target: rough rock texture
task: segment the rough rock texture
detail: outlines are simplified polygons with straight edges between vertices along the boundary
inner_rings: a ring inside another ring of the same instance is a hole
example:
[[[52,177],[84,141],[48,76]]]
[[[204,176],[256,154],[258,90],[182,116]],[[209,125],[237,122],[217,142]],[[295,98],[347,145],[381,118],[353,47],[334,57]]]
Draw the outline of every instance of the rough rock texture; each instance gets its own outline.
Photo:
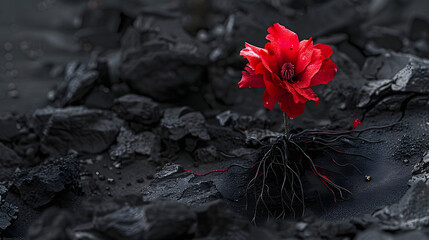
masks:
[[[143,190],[143,200],[146,201],[167,200],[172,201],[172,200],[186,204],[190,206],[203,204],[213,200],[220,199],[222,196],[212,181],[208,181],[200,180],[202,181],[194,180],[194,175],[184,171],[183,168],[175,164],[166,164],[161,171],[156,173],[150,186]]]
[[[189,209],[186,205],[176,203],[162,202],[152,204],[141,207],[132,207],[128,206],[106,215],[94,218],[93,223],[95,229],[107,237],[111,237],[114,239],[129,239],[133,240],[146,239],[162,240],[163,239],[177,239],[186,238],[186,236],[193,234],[195,221],[196,221],[196,214]]]
[[[19,209],[5,200],[8,190],[4,185],[0,184],[0,234],[7,229],[18,216]]]
[[[398,203],[384,208],[375,212],[373,215],[380,219],[382,228],[390,230],[410,230],[422,227],[429,226],[429,186],[420,181],[411,187]]]
[[[208,135],[207,130],[205,124],[205,118],[201,113],[193,111],[192,109],[185,107],[180,108],[174,108],[166,109],[163,117],[161,120],[161,125],[162,129],[167,137],[168,138],[174,141],[178,141],[188,135],[189,135],[201,140],[209,140],[210,136]]]
[[[41,139],[43,150],[51,154],[65,154],[70,150],[86,153],[98,153],[107,149],[115,140],[122,122],[107,112],[87,109],[83,107],[69,107],[64,109],[54,108],[47,108],[36,110],[33,114],[33,122],[34,128],[39,135]]]
[[[121,78],[126,79],[128,84],[138,93],[148,96],[160,101],[175,99],[183,96],[191,91],[194,85],[199,85],[203,75],[203,66],[208,63],[206,56],[208,53],[194,40],[189,38],[182,28],[178,26],[179,22],[174,17],[165,21],[156,21],[150,16],[141,16],[135,23],[134,27],[129,28],[122,38],[123,52],[121,66]],[[175,28],[175,31],[167,34],[159,31],[166,27]],[[182,40],[176,41],[170,41],[175,38]]]
[[[122,127],[118,136],[116,140],[117,144],[111,147],[109,151],[110,158],[114,161],[120,163],[126,164],[132,162],[136,157],[138,155],[144,156],[150,158],[148,160],[157,161],[160,148],[160,140],[159,136],[154,134],[151,132],[143,132],[138,134],[134,134],[131,130]]]
[[[114,105],[112,109],[123,119],[129,121],[132,127],[141,128],[148,128],[155,123],[159,122],[161,115],[160,109],[158,104],[149,98],[132,94],[128,94],[116,99],[115,100]]]
[[[44,206],[51,202],[59,193],[68,190],[73,190],[77,192],[79,185],[79,175],[77,159],[75,155],[69,155],[65,157],[58,158],[51,162],[45,162],[44,164],[23,170],[18,173],[13,184],[14,187],[19,194],[22,200],[31,207],[36,208]]]
[[[0,142],[0,166],[2,170],[0,173],[0,181],[4,181],[9,180],[11,175],[16,169],[18,167],[22,164],[23,161],[21,157],[13,150]]]

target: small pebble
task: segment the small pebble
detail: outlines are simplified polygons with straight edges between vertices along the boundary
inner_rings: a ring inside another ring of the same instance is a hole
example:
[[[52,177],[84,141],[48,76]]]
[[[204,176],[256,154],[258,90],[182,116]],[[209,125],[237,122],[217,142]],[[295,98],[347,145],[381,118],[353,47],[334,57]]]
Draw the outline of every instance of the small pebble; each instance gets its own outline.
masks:
[[[365,179],[367,182],[368,182],[372,180],[371,176],[367,175],[366,174]]]
[[[99,180],[104,181],[106,178],[104,175],[99,175]]]
[[[404,159],[403,162],[403,163],[408,164],[409,162],[409,160],[408,159]]]
[[[112,178],[107,178],[107,182],[111,184],[112,184],[116,181]]]

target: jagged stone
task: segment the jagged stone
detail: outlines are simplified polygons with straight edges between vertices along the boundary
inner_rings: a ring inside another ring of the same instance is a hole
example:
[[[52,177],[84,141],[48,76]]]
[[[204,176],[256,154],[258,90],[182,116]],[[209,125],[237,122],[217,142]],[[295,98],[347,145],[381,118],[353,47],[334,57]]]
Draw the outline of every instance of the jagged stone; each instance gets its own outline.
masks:
[[[191,174],[184,171],[182,167],[173,164],[173,166],[166,164],[161,172],[162,173],[155,174],[155,178],[149,186],[143,190],[143,201],[152,201],[167,200],[180,202],[192,206],[199,205],[221,198],[221,195],[212,181],[195,181],[197,180],[190,181],[195,177]]]
[[[144,156],[154,161],[158,160],[157,159],[160,148],[160,140],[159,136],[154,134],[151,132],[144,132],[137,134],[135,134],[131,131],[123,127],[122,127],[120,132],[116,140],[117,144],[111,147],[109,152],[111,160],[126,164],[132,162],[136,157],[138,155]]]
[[[412,230],[421,227],[429,225],[429,186],[420,181],[419,181],[410,188],[401,199],[398,203],[385,207],[377,211],[373,214],[376,218],[380,219],[380,224],[382,229],[391,230]]]
[[[90,110],[83,107],[69,107],[61,109],[53,108],[37,109],[33,114],[33,126],[41,138],[42,148],[45,152],[52,154],[65,154],[71,149],[78,152],[89,153],[99,153],[107,149],[114,142],[122,124],[120,120],[116,118],[110,113],[98,110]]]
[[[93,219],[94,229],[98,231],[107,237],[115,239],[128,239],[132,240],[147,239],[159,240],[168,239],[178,239],[193,235],[195,231],[193,227],[196,222],[196,214],[184,204],[169,202],[158,202],[144,206],[140,206],[134,207],[130,206],[126,206],[116,211],[103,216],[97,217]]]
[[[16,176],[13,185],[19,194],[22,200],[31,207],[36,208],[44,206],[50,203],[54,199],[57,194],[66,190],[77,190],[79,187],[79,179],[78,162],[75,155],[69,155],[65,157],[58,158],[52,162],[45,162],[44,164],[23,170]]]
[[[216,116],[218,120],[220,125],[223,126],[231,126],[235,129],[240,130],[245,130],[249,128],[266,128],[269,123],[268,119],[265,119],[260,117],[256,117],[245,115],[241,115],[237,113],[228,110]]]
[[[187,107],[180,108],[170,108],[165,110],[163,118],[161,120],[161,125],[162,129],[169,139],[176,141],[184,138],[185,136],[189,135],[201,140],[209,140],[210,136],[208,135],[207,130],[205,124],[205,118],[200,112],[196,112]]]
[[[133,124],[143,125],[143,128],[154,124],[160,121],[161,114],[160,109],[158,103],[154,102],[152,99],[145,97],[132,94],[128,94],[116,99],[114,105],[112,109],[122,118],[128,121]]]

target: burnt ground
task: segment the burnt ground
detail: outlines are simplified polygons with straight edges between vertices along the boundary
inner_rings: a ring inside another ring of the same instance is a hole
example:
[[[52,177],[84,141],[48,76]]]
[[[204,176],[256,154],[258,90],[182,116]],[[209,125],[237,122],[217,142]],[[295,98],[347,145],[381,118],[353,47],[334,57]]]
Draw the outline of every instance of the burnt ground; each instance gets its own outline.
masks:
[[[0,62],[0,236],[4,239],[97,239],[425,239],[429,238],[429,20],[429,5],[426,0],[368,0],[362,1],[340,0],[279,1],[260,0],[109,1],[44,0],[40,1],[1,1],[0,6],[0,37],[2,58]],[[267,27],[276,22],[298,33],[300,39],[311,37],[317,42],[330,44],[334,50],[332,58],[338,67],[338,73],[333,82],[315,89],[322,102],[316,107],[309,103],[303,115],[291,121],[292,132],[297,133],[304,129],[351,130],[353,119],[361,119],[363,124],[357,130],[379,126],[391,126],[365,131],[359,136],[377,143],[343,139],[336,142],[338,150],[367,156],[367,158],[336,153],[332,156],[340,163],[352,163],[358,168],[333,166],[329,157],[316,151],[311,154],[317,164],[329,168],[328,176],[354,194],[348,200],[334,202],[332,194],[309,169],[299,173],[305,189],[305,214],[301,216],[299,207],[282,218],[267,217],[266,208],[257,209],[256,225],[252,221],[255,203],[246,189],[254,169],[249,167],[260,160],[267,149],[282,132],[282,115],[278,106],[271,112],[262,106],[262,89],[239,89],[237,85],[246,61],[238,55],[245,42],[264,46]],[[229,171],[198,176],[209,171],[227,169],[232,166]]]

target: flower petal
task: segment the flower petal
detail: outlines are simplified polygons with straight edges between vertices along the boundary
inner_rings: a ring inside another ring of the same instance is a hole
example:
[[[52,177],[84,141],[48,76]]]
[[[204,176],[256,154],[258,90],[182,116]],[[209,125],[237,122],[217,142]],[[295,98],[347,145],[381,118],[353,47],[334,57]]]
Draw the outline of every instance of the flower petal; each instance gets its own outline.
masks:
[[[270,95],[276,98],[277,98],[282,95],[284,95],[287,91],[277,84],[273,80],[272,78],[277,76],[275,74],[267,73],[268,74],[264,74],[264,81],[266,88],[266,89]]]
[[[295,63],[298,50],[299,46],[299,42],[297,34],[287,29],[283,26],[277,23],[268,28],[269,34],[265,38],[270,41],[274,54],[277,58],[278,62],[282,64],[288,62]]]
[[[276,75],[279,71],[279,64],[275,55],[268,50],[263,50],[265,51],[260,51],[260,57],[262,62],[266,69],[272,73],[276,73]],[[270,45],[268,42],[266,45],[266,48],[270,49]]]
[[[329,82],[334,78],[337,71],[337,67],[335,63],[330,59],[327,59],[323,61],[319,71],[315,74],[311,80],[310,88],[311,87],[317,85],[323,84],[327,84]]]
[[[295,89],[299,94],[308,100],[311,100],[316,102],[316,106],[319,102],[319,99],[317,95],[316,95],[312,89],[308,88],[306,89]]]
[[[295,103],[291,94],[285,94],[278,99],[281,110],[287,114],[290,119],[294,118],[304,113],[305,105],[305,103]]]
[[[312,58],[312,60],[305,69],[304,71],[297,75],[297,79],[299,80],[295,83],[294,87],[297,88],[307,88],[311,85],[311,80],[313,77],[319,70],[322,64],[321,51],[320,49],[313,49]]]
[[[247,43],[245,43],[245,48],[240,51],[240,55],[247,59],[252,67],[255,68],[258,63],[262,61],[261,60],[259,54],[259,53],[262,49]]]
[[[308,40],[304,40],[299,43],[299,47],[297,59],[295,66],[295,74],[298,74],[302,72],[312,60],[313,47],[313,43],[311,39],[311,38]]]
[[[265,107],[271,110],[272,110],[274,106],[277,101],[277,98],[275,98],[269,95],[268,91],[266,90],[265,89],[263,96],[263,103]]]
[[[265,84],[263,79],[263,75],[261,74],[256,74],[254,70],[248,64],[245,68],[246,71],[243,71],[241,80],[238,84],[239,88],[248,87],[261,88],[265,88]]]
[[[330,57],[331,56],[333,52],[332,48],[328,45],[324,44],[317,44],[313,46],[315,47],[313,48],[321,50],[321,56],[322,60],[323,60]]]

